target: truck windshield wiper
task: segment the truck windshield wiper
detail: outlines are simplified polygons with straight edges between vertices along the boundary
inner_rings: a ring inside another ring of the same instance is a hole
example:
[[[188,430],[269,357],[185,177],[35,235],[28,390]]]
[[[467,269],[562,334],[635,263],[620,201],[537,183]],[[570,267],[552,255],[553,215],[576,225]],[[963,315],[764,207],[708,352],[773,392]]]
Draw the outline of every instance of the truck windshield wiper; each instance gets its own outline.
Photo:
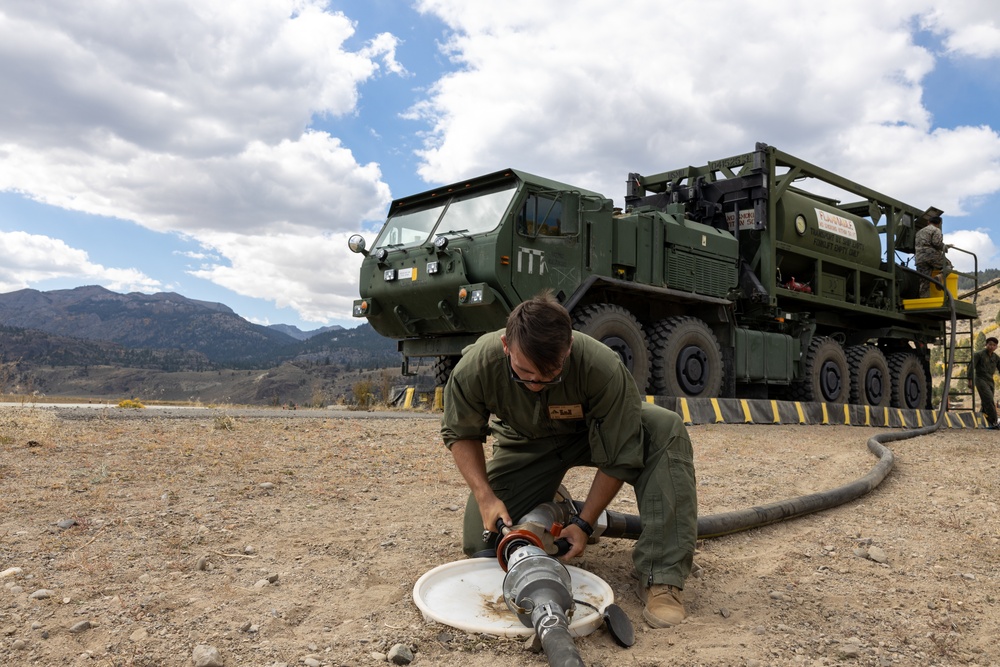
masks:
[[[471,238],[471,236],[468,229],[460,229],[458,230],[440,231],[435,233],[435,236],[443,236],[452,235],[461,236],[465,238]]]

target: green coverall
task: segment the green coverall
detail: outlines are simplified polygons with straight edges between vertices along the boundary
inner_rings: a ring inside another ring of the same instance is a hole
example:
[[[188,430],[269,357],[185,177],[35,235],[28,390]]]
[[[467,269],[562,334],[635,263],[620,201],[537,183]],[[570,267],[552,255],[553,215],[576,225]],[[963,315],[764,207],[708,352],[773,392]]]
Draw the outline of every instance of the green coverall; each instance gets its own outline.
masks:
[[[984,349],[974,354],[967,370],[967,377],[972,378],[974,369],[975,386],[981,400],[981,409],[990,427],[997,423],[997,414],[994,395],[994,375],[997,371],[1000,364],[1000,357]]]
[[[571,355],[563,367],[561,383],[534,393],[512,381],[498,331],[485,335],[464,351],[445,388],[441,433],[447,447],[462,439],[484,442],[489,434],[494,436],[493,457],[487,463],[487,475],[494,493],[503,501],[515,523],[537,505],[553,500],[567,470],[576,466],[592,466],[635,487],[642,530],[632,555],[636,571],[649,584],[669,584],[682,589],[692,565],[697,532],[697,499],[692,447],[683,423],[676,413],[642,401],[633,379],[616,354],[600,342],[574,330]],[[490,547],[482,538],[483,522],[475,498],[470,494],[465,513],[463,548],[468,556]]]

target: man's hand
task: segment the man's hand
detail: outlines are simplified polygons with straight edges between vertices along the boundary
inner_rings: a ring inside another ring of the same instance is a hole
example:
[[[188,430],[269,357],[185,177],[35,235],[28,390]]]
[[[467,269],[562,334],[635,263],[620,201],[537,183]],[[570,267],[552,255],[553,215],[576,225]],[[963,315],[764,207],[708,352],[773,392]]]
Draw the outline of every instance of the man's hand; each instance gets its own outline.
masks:
[[[503,519],[505,525],[512,526],[512,521],[505,505],[495,494],[489,484],[485,466],[485,457],[481,442],[473,440],[463,440],[452,443],[451,452],[459,470],[469,486],[479,506],[483,523],[484,530],[495,532],[497,519]]]
[[[479,506],[484,527],[484,531],[496,532],[497,523],[498,519],[502,519],[505,526],[512,526],[512,521],[504,502],[499,499],[496,495],[491,492],[485,498],[477,498],[477,502]]]
[[[612,477],[603,472],[598,470],[595,475],[583,507],[580,511],[580,518],[593,526],[598,517],[604,510],[622,487],[623,481]],[[570,523],[561,531],[561,537],[566,539],[572,547],[560,560],[566,561],[583,554],[589,537],[579,526]]]
[[[563,528],[559,538],[565,539],[570,543],[570,548],[568,552],[559,558],[562,561],[567,561],[583,554],[588,541],[588,537],[584,531],[577,525],[570,523]]]

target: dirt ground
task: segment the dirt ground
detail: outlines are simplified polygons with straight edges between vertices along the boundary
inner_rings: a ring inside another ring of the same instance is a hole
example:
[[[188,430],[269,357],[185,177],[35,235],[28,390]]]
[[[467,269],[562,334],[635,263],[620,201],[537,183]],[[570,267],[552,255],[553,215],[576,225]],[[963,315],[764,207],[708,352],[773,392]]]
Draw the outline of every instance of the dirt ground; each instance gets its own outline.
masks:
[[[24,406],[0,408],[0,665],[194,666],[197,645],[214,647],[225,666],[384,665],[397,643],[413,651],[413,665],[511,666],[547,664],[545,655],[528,651],[523,640],[462,632],[424,619],[411,598],[415,581],[428,570],[461,557],[459,543],[466,488],[438,438],[436,417],[385,418],[317,410],[254,417],[191,411],[186,419],[149,410],[110,409],[65,411]],[[703,570],[683,591],[690,617],[673,630],[646,630],[632,583],[629,541],[603,538],[575,564],[606,580],[637,629],[633,648],[618,648],[603,628],[575,642],[588,666],[727,665],[1000,665],[997,550],[1000,533],[996,432],[955,430],[891,444],[897,463],[885,482],[872,493],[848,505],[775,525],[700,542],[696,560]],[[863,475],[876,461],[865,445],[875,430],[855,427],[717,425],[692,427],[701,514],[713,514],[830,488]],[[590,474],[582,470],[566,481],[575,496],[584,497]],[[635,514],[635,500],[627,486],[611,509]]]

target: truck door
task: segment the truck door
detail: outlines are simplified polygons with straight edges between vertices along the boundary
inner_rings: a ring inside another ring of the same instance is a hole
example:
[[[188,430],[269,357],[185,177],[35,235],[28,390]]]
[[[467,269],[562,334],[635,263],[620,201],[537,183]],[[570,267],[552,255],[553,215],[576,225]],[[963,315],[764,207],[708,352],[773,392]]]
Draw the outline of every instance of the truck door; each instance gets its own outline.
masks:
[[[543,289],[549,288],[558,296],[560,292],[567,296],[573,292],[581,279],[578,206],[580,197],[574,193],[548,190],[528,193],[517,215],[510,252],[511,264],[511,281],[514,292],[521,301],[531,298]]]

